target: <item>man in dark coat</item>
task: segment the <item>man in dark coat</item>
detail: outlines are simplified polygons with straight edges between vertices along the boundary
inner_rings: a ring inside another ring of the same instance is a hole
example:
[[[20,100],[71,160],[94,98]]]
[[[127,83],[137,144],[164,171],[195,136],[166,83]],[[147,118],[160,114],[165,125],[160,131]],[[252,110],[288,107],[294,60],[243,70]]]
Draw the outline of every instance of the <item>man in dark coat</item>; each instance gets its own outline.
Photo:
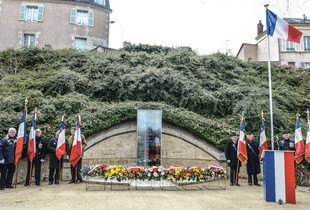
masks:
[[[254,185],[261,186],[258,182],[257,174],[261,173],[260,167],[259,154],[259,142],[255,140],[253,134],[250,132],[248,132],[247,135],[246,145],[248,157],[247,164],[248,183],[251,187],[252,185],[252,176],[254,180]]]
[[[290,136],[288,132],[288,131],[285,130],[283,133],[283,138],[279,143],[279,150],[295,151],[295,141],[291,139],[290,140]]]
[[[239,161],[237,157],[238,143],[238,137],[236,133],[234,131],[232,134],[231,140],[230,140],[226,143],[225,150],[225,156],[227,160],[228,165],[230,168],[230,185],[233,186],[235,182],[237,173],[237,169],[238,161]],[[241,166],[241,162],[239,162],[239,165],[238,172]],[[237,180],[237,186],[240,186],[238,182],[238,177]]]
[[[5,190],[5,188],[14,188],[12,184],[13,175],[15,171],[14,161],[15,163],[15,152],[16,142],[17,140],[15,136],[16,134],[16,129],[12,128],[10,128],[8,134],[8,136],[0,140],[0,164],[3,164],[1,174],[1,190]]]
[[[41,135],[41,131],[40,129],[36,129],[36,152],[35,156],[33,160],[33,165],[31,166],[35,165],[35,184],[38,186],[40,186],[41,176],[41,163],[44,162],[46,151],[46,144],[45,140]],[[28,158],[28,168],[27,173],[26,182],[24,186],[28,186],[29,184],[30,168],[31,164]]]
[[[56,132],[56,137],[50,140],[48,144],[47,149],[50,153],[50,157],[49,168],[50,169],[49,174],[49,185],[52,185],[54,180],[55,180],[55,184],[59,184],[58,175],[59,177],[59,161],[56,155],[56,151],[59,135],[59,131]],[[63,157],[62,159],[61,157],[61,164],[60,168],[62,168]],[[56,174],[55,172],[56,170]]]

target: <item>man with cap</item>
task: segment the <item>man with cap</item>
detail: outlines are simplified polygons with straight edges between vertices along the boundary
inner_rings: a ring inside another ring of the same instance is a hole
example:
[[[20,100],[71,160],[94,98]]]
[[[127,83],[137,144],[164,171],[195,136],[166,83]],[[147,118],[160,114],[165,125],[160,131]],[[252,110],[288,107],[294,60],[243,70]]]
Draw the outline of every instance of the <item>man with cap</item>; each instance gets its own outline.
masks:
[[[295,151],[295,141],[291,139],[290,140],[290,136],[287,130],[284,130],[283,134],[283,138],[279,143],[279,150],[282,150]]]
[[[1,190],[5,190],[5,188],[13,188],[12,183],[13,175],[15,171],[15,164],[14,166],[15,158],[15,152],[16,142],[17,140],[15,136],[16,134],[16,129],[12,128],[10,128],[6,137],[0,140],[0,164],[3,164],[1,174]]]
[[[59,170],[59,161],[61,161],[60,164],[60,170],[62,167],[63,158],[61,158],[61,160],[58,159],[56,155],[56,151],[59,135],[60,131],[57,131],[56,134],[55,138],[51,139],[48,144],[47,149],[50,153],[50,157],[49,168],[50,169],[49,174],[49,185],[52,185],[54,180],[55,180],[55,184],[59,184],[59,179],[58,179],[60,171]],[[56,170],[56,174],[55,172]]]
[[[238,161],[239,161],[237,157],[238,143],[238,136],[234,131],[232,134],[231,140],[230,140],[226,143],[225,150],[225,156],[227,160],[228,165],[230,168],[230,184],[232,187],[235,183],[237,173],[237,169]],[[238,172],[241,166],[241,162],[239,162],[239,165]],[[237,180],[237,186],[240,186],[238,182],[238,177]]]
[[[247,164],[248,183],[248,185],[252,186],[252,176],[254,180],[254,185],[261,186],[258,182],[257,174],[261,173],[260,167],[259,154],[259,142],[255,140],[253,134],[250,132],[248,132],[247,135],[246,145],[248,157]]]
[[[42,133],[40,129],[36,129],[36,151],[35,156],[33,160],[33,164],[35,165],[35,184],[38,186],[40,186],[41,176],[41,163],[44,162],[46,151],[46,144],[45,139],[41,136],[41,132]],[[28,167],[26,179],[26,182],[24,186],[28,186],[29,184],[30,168],[31,164],[28,158]]]

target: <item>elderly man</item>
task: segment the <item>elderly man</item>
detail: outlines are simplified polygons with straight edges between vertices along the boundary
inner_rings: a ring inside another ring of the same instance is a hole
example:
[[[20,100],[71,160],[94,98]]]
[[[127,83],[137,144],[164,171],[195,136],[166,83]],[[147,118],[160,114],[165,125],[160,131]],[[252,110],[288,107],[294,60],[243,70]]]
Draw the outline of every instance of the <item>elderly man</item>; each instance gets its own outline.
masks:
[[[0,140],[0,164],[5,164],[2,166],[1,177],[1,190],[5,190],[5,188],[13,188],[12,183],[13,175],[15,171],[14,160],[15,162],[15,152],[16,140],[17,140],[15,136],[16,134],[16,129],[12,128],[10,128],[8,132],[8,136]]]
[[[248,183],[248,185],[252,186],[252,176],[254,180],[254,185],[261,186],[258,182],[257,174],[258,174],[261,172],[260,168],[259,153],[259,146],[260,146],[258,141],[254,140],[254,137],[252,133],[248,131],[247,136],[246,145],[248,157],[247,164]]]
[[[279,143],[279,150],[282,150],[295,151],[295,141],[291,139],[290,140],[290,136],[288,132],[288,131],[285,130],[283,133],[283,138]]]
[[[57,131],[56,133],[56,137],[50,140],[48,144],[47,149],[50,153],[50,158],[49,167],[50,171],[49,172],[49,185],[52,185],[54,180],[55,180],[55,184],[59,184],[59,161],[61,161],[60,164],[60,168],[62,168],[63,157],[61,160],[58,159],[56,155],[56,151],[59,135],[60,131]],[[55,172],[56,170],[56,174]]]
[[[31,166],[35,165],[35,184],[38,186],[40,186],[41,176],[41,163],[44,162],[46,151],[46,144],[45,139],[41,136],[41,132],[42,133],[40,129],[36,129],[36,152],[35,157],[33,160],[33,165]],[[29,184],[30,168],[31,164],[28,158],[28,168],[27,173],[26,182],[24,186],[28,186]]]
[[[80,172],[82,163],[82,156],[75,166],[74,168],[71,164],[71,172],[72,178],[69,184],[74,183],[75,183],[75,177],[77,176],[77,179],[76,184],[82,182],[82,178],[79,172]],[[68,156],[69,154],[69,160],[70,158],[72,146],[74,139],[74,137],[76,129],[77,128],[73,127],[71,129],[71,136],[68,138],[67,143],[67,149],[66,149]],[[82,133],[81,137],[82,139],[82,153],[84,153],[84,150],[87,145],[85,136]],[[77,175],[75,173],[76,169],[77,171]],[[75,168],[76,166],[77,168],[77,169]]]
[[[235,182],[238,169],[238,172],[241,166],[241,162],[239,162],[239,168],[237,168],[238,162],[237,154],[238,146],[238,136],[234,131],[232,134],[231,140],[230,140],[226,143],[225,150],[225,156],[227,160],[228,165],[230,168],[230,185],[233,186]],[[238,177],[237,180],[237,186],[241,186],[238,183]]]

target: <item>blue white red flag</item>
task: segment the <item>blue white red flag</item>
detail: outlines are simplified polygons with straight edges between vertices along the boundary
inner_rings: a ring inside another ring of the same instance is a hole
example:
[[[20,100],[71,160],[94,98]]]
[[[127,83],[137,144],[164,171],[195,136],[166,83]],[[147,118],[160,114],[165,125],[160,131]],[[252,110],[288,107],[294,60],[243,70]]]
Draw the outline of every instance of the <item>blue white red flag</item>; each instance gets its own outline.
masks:
[[[300,125],[300,114],[295,115],[297,116],[296,126],[295,133],[295,161],[298,163],[300,163],[302,160],[305,152],[303,139],[302,134],[301,128]]]
[[[298,43],[299,45],[303,33],[294,27],[289,24],[285,21],[269,10],[267,8],[266,15],[266,20],[267,30],[267,34],[272,36],[275,37],[289,41]]]
[[[15,154],[15,165],[17,164],[20,159],[22,154],[23,144],[26,143],[27,139],[26,132],[26,127],[27,111],[27,107],[25,107],[21,120],[18,131]]]
[[[30,162],[32,162],[35,156],[36,150],[36,134],[35,136],[36,128],[36,122],[38,113],[39,112],[35,111],[33,113],[33,119],[32,126],[30,132],[27,148],[27,155],[29,159]]]
[[[248,159],[246,146],[245,139],[245,119],[243,116],[241,119],[241,123],[239,135],[239,139],[237,155],[238,159],[243,163]]]
[[[82,155],[82,149],[81,126],[81,118],[80,114],[78,114],[77,127],[76,131],[75,132],[74,138],[71,150],[70,158],[69,160],[72,166],[74,167],[80,159]]]
[[[260,140],[259,155],[260,161],[262,161],[264,156],[264,151],[267,150],[268,150],[268,145],[266,136],[265,131],[265,119],[262,119],[262,122],[260,134]]]
[[[57,144],[56,153],[57,158],[60,160],[65,153],[66,152],[65,148],[66,150],[65,141],[65,126],[64,122],[65,116],[64,114],[61,119],[61,123],[59,136]]]

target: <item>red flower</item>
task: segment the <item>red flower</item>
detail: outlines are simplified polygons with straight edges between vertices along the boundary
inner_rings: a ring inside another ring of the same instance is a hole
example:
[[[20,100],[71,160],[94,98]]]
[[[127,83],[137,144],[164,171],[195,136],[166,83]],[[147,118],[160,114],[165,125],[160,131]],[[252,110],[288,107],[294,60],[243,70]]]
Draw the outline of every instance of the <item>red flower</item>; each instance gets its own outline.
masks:
[[[179,175],[176,175],[175,178],[179,178]]]
[[[179,174],[182,176],[180,177],[184,177],[184,173]]]

